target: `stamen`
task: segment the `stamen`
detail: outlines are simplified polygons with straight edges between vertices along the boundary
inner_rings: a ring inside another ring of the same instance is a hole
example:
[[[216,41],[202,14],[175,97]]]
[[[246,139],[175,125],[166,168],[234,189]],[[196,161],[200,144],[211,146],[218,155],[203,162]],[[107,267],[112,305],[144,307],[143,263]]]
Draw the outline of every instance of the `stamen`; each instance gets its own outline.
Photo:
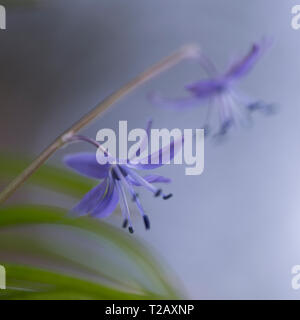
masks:
[[[120,178],[122,182],[126,187],[132,196],[133,201],[135,202],[139,210],[139,212],[143,218],[146,226],[146,229],[151,227],[150,226],[149,220],[145,213],[143,208],[139,200],[138,195],[134,190],[133,188],[124,177],[119,169],[121,167],[117,166],[116,169],[116,173]],[[145,222],[146,221],[148,222]]]
[[[153,192],[155,197],[158,197],[162,195],[164,200],[167,200],[173,196],[171,193],[166,195],[164,193],[163,195],[162,189],[159,189],[155,187],[134,171],[126,167],[124,170],[127,170],[129,174],[134,179],[144,186],[149,190],[149,188],[151,192]]]
[[[128,204],[126,198],[125,192],[121,183],[119,180],[116,180],[115,182],[118,189],[121,201],[120,202],[121,210],[126,220],[128,221],[129,227],[130,228],[133,230],[132,226],[132,222],[131,222],[129,209]],[[127,225],[126,226],[127,228]]]
[[[133,170],[129,169],[131,168],[125,167],[127,168],[124,168],[132,178],[138,182],[147,189],[153,193],[154,193],[155,196],[159,196],[161,194],[161,190],[154,186],[150,183],[147,181]]]
[[[158,189],[154,195],[155,197],[159,197],[161,195],[162,191],[161,189]]]

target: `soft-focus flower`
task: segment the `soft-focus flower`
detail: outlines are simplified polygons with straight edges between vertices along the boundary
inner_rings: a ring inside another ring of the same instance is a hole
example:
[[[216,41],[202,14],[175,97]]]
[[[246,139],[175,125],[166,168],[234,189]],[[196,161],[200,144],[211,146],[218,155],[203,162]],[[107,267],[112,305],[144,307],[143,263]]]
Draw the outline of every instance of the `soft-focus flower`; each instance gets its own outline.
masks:
[[[214,64],[206,57],[201,56],[202,65],[209,75],[208,79],[202,80],[185,86],[185,88],[191,95],[187,97],[171,99],[163,97],[156,93],[150,95],[151,101],[158,105],[175,108],[182,109],[189,107],[196,106],[204,102],[207,103],[207,111],[206,120],[204,124],[204,128],[209,131],[212,120],[212,115],[215,111],[218,117],[219,127],[216,135],[224,135],[233,125],[242,123],[247,120],[252,112],[258,110],[266,114],[271,114],[274,110],[272,104],[267,104],[261,101],[254,100],[248,97],[240,91],[237,87],[238,82],[249,73],[269,46],[270,44],[268,40],[264,39],[259,43],[254,43],[246,56],[232,64],[224,73],[218,73]]]
[[[98,218],[106,218],[113,212],[119,203],[123,217],[123,228],[129,227],[130,234],[134,232],[128,202],[127,194],[136,205],[143,219],[146,229],[150,229],[150,224],[149,219],[145,212],[134,187],[143,187],[152,193],[156,197],[161,197],[166,200],[172,197],[172,194],[166,194],[159,188],[154,185],[154,183],[168,183],[172,180],[162,176],[153,174],[142,177],[136,170],[151,170],[163,166],[163,154],[170,151],[170,159],[174,159],[174,153],[177,143],[175,140],[169,145],[162,148],[152,155],[149,155],[147,163],[134,161],[139,154],[141,154],[145,145],[145,141],[142,141],[135,157],[128,159],[125,165],[123,160],[120,164],[107,164],[103,165],[99,164],[96,157],[96,153],[80,153],[71,155],[67,155],[64,159],[65,164],[77,172],[85,176],[101,180],[101,183],[88,192],[72,211],[77,215],[88,215]],[[151,164],[151,157],[154,155],[157,160],[155,164]]]

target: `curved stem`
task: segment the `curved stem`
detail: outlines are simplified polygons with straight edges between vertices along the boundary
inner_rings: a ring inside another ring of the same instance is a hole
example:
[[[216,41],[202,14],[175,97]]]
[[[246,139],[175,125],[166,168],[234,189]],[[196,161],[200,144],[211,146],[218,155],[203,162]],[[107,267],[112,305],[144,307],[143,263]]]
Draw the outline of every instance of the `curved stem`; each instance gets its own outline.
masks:
[[[85,136],[79,135],[75,135],[71,137],[67,142],[77,142],[81,141],[86,142],[92,145],[98,149],[102,149],[101,150],[106,156],[108,156],[108,154],[106,150],[96,141]]]
[[[64,145],[69,142],[72,137],[80,130],[89,124],[98,116],[119,100],[144,83],[164,71],[174,66],[184,59],[197,57],[199,53],[198,47],[194,45],[190,45],[182,48],[170,55],[140,74],[132,80],[98,104],[98,105],[84,116],[61,135],[49,146],[17,177],[0,193],[0,205],[4,202],[36,171],[38,170],[41,165],[45,163],[48,158],[60,148]]]

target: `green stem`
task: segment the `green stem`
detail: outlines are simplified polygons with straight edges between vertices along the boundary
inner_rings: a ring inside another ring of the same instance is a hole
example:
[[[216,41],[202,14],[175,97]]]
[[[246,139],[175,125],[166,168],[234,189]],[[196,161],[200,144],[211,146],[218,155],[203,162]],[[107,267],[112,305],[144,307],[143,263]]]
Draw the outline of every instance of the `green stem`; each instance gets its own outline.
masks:
[[[196,57],[199,53],[198,46],[190,45],[182,48],[170,55],[140,74],[132,80],[98,104],[97,106],[85,115],[77,122],[61,135],[49,146],[18,176],[0,193],[0,204],[4,203],[25,181],[29,179],[32,174],[37,171],[40,166],[45,163],[48,158],[64,145],[69,142],[72,137],[80,130],[89,124],[98,116],[119,100],[147,81],[153,78],[162,72],[167,70],[174,66],[184,59]]]

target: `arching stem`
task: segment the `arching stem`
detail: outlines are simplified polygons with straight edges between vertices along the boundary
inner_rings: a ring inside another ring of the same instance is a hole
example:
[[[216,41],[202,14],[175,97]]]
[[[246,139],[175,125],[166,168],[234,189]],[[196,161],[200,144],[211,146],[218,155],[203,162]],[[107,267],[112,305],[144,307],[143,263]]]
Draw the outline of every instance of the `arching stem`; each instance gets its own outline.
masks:
[[[147,81],[153,78],[162,72],[167,70],[179,63],[181,61],[187,58],[194,58],[199,56],[199,50],[197,46],[193,45],[189,45],[182,48],[162,60],[137,76],[137,77],[130,81],[118,90],[105,99],[62,134],[49,146],[19,175],[0,193],[0,204],[6,201],[25,181],[29,179],[32,174],[37,171],[46,160],[65,144],[72,140],[72,138],[77,132],[85,127],[111,106]]]

